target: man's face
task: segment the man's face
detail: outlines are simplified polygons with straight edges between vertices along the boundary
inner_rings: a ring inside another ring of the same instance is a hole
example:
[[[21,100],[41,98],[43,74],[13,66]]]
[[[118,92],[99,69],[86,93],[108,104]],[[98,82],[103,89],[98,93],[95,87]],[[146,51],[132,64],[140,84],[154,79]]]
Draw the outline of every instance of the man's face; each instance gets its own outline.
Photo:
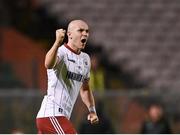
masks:
[[[75,22],[69,27],[71,27],[69,31],[68,30],[68,35],[70,43],[76,48],[79,49],[84,49],[85,46],[87,42],[89,35],[89,30],[88,26],[85,22],[79,21]]]
[[[162,108],[161,108],[157,106],[152,106],[149,111],[150,118],[153,119],[151,120],[155,122],[161,119],[162,115],[163,111],[162,113]]]

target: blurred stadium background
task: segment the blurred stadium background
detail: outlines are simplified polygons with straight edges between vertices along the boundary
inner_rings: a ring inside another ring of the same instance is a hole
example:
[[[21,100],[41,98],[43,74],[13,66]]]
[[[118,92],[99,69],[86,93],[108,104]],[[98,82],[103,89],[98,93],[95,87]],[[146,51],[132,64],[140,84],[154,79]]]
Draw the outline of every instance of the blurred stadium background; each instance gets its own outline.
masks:
[[[46,91],[46,71],[44,67],[44,56],[53,43],[55,38],[55,30],[58,28],[66,28],[69,21],[73,19],[82,19],[88,22],[91,33],[89,41],[85,51],[90,54],[96,52],[101,58],[101,63],[106,73],[106,84],[103,99],[97,91],[94,92],[95,98],[103,100],[105,111],[111,121],[116,133],[139,133],[141,127],[142,121],[146,115],[145,110],[149,103],[155,100],[162,103],[165,107],[166,116],[170,121],[174,133],[180,133],[180,70],[180,19],[179,15],[180,9],[180,0],[1,0],[0,4],[0,96],[0,133],[13,133],[14,130],[18,129],[25,133],[36,133],[35,118],[41,103],[42,98]],[[72,121],[77,129],[78,129],[83,118],[82,117],[87,111],[79,98],[72,115]]]

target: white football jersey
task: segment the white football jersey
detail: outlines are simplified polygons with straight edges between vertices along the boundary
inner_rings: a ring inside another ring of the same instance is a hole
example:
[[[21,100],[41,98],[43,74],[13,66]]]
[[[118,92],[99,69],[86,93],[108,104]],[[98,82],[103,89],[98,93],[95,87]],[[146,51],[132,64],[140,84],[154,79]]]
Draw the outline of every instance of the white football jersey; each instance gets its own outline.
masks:
[[[74,105],[79,93],[79,91],[82,85],[83,81],[89,79],[90,75],[90,59],[88,55],[88,54],[81,52],[80,54],[76,54],[68,45],[62,45],[62,46],[58,48],[57,57],[57,62],[54,67],[53,69],[47,69],[48,82],[48,86],[47,95],[45,95],[41,105],[41,107],[38,113],[37,118],[53,116],[65,116],[68,118],[70,118],[72,111]]]

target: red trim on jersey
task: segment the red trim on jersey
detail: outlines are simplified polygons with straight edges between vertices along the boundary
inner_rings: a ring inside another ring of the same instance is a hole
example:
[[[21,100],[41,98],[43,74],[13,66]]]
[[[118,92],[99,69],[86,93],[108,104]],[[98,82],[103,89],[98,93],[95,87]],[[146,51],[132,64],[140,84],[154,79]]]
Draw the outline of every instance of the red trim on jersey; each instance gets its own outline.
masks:
[[[74,50],[67,44],[64,45],[64,46],[71,51],[76,54],[79,55],[81,53],[78,53]]]

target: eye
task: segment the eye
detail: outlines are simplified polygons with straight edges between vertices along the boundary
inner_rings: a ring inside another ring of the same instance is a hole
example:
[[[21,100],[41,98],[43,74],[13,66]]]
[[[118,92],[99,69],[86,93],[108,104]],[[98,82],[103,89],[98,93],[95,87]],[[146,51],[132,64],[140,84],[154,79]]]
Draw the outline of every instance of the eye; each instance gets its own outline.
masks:
[[[89,33],[89,30],[87,29],[78,29],[78,32],[82,32],[80,33],[84,32]]]
[[[80,32],[81,32],[85,31],[82,29],[77,30]]]
[[[89,33],[89,30],[86,30],[86,33]]]

